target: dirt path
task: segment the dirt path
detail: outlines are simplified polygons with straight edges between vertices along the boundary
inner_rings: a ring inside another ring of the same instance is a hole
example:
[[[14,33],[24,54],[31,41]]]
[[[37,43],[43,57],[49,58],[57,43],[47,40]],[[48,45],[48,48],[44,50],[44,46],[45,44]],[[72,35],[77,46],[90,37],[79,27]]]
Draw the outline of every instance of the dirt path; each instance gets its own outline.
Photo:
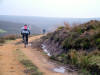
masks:
[[[4,46],[0,46],[0,75],[25,75],[24,72],[24,68],[19,62],[18,60],[17,62],[17,60],[14,54],[13,55],[13,50],[17,49],[16,48],[12,43],[8,44],[4,44]]]
[[[0,68],[3,68],[1,69],[0,69],[0,73],[1,73],[0,75],[26,75],[24,72],[24,68],[23,65],[20,64],[18,60],[17,60],[15,55],[13,54],[13,50],[20,49],[28,58],[30,60],[38,67],[41,72],[43,72],[44,75],[75,75],[77,74],[68,73],[68,72],[61,74],[63,73],[58,73],[53,71],[53,70],[55,67],[55,65],[48,61],[48,58],[41,52],[36,48],[33,49],[29,46],[26,48],[25,49],[22,43],[21,44],[17,44],[17,46],[15,43],[22,41],[19,39],[16,40],[8,43],[9,44],[4,44],[4,46],[0,46]],[[37,39],[41,37],[41,35],[37,36],[31,37],[29,41],[32,42],[30,41],[35,41]]]

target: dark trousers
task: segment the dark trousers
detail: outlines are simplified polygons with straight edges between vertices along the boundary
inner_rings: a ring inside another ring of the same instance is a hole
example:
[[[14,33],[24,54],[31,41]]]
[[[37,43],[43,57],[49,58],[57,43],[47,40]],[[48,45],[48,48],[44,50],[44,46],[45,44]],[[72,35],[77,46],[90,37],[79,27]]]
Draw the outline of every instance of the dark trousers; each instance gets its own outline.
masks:
[[[27,45],[28,43],[28,34],[22,34],[22,38],[24,42],[24,37],[26,40]]]

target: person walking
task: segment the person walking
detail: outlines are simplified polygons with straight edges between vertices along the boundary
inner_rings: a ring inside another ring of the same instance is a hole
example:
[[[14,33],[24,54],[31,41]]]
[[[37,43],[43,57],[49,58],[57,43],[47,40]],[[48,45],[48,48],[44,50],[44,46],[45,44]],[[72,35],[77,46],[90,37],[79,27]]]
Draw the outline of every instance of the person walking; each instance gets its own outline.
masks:
[[[42,31],[44,35],[46,33],[46,29],[44,29]]]

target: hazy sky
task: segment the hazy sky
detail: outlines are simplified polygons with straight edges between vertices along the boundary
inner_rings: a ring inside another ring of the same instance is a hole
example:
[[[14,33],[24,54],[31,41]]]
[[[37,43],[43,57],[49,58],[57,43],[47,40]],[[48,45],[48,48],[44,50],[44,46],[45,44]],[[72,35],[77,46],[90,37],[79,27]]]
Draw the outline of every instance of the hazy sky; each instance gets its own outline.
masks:
[[[66,17],[79,18],[83,18],[87,17],[85,18],[92,17],[100,17],[100,0],[0,0],[0,15],[14,15],[29,16],[37,16],[52,17]]]

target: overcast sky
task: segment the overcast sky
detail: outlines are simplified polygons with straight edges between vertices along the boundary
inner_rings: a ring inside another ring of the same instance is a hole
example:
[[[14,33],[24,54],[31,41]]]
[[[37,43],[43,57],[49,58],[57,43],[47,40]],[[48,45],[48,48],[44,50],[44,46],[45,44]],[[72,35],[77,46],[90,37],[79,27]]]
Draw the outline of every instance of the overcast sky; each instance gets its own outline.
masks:
[[[14,15],[18,16],[16,15],[21,16],[36,16],[51,17],[65,17],[80,18],[85,18],[96,17],[100,17],[100,0],[0,0],[0,15]]]

